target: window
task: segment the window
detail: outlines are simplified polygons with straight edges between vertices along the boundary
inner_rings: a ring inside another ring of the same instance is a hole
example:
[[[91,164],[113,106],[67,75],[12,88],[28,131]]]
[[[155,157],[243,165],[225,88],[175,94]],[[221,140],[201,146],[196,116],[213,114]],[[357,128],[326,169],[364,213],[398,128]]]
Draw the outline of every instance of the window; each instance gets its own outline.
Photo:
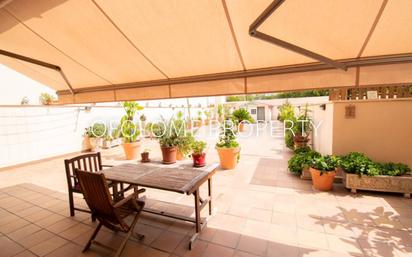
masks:
[[[251,113],[252,115],[256,115],[256,109],[251,109]]]

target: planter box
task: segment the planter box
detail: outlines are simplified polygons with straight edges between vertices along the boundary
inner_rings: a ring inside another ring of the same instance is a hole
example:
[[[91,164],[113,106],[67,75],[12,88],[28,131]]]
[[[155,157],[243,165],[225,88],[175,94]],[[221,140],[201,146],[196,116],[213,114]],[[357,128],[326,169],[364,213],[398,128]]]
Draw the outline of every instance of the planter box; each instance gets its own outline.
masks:
[[[412,191],[412,176],[408,175],[402,176],[360,176],[356,174],[350,174],[343,172],[343,183],[346,188],[351,189],[351,192],[356,193],[357,189],[364,190],[377,191],[382,192],[386,192],[403,193],[405,197],[410,198]]]

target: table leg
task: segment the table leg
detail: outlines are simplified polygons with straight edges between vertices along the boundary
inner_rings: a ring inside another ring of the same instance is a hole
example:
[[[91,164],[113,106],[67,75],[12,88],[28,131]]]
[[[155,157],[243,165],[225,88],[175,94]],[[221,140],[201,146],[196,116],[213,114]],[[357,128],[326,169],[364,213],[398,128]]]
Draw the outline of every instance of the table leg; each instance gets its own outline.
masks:
[[[192,237],[189,243],[189,250],[193,250],[192,249],[193,244],[200,232],[202,228],[200,213],[200,205],[199,207],[200,202],[199,189],[193,193],[195,202],[195,220],[196,232]]]
[[[208,202],[209,206],[209,215],[212,215],[213,206],[212,205],[212,182],[210,177],[208,180],[208,188],[209,204]]]

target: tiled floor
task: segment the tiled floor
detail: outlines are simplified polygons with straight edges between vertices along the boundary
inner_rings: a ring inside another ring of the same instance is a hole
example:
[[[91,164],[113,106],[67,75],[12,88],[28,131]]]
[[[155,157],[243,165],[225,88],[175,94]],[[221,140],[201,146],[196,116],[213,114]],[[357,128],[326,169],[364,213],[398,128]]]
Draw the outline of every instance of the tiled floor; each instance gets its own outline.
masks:
[[[227,257],[231,256],[242,257],[265,256],[271,257],[306,256],[372,256],[397,257],[412,256],[412,200],[396,195],[365,193],[352,195],[338,183],[330,194],[312,191],[311,181],[303,181],[287,172],[287,160],[291,154],[283,148],[282,139],[278,134],[271,138],[269,130],[261,130],[260,135],[249,138],[241,138],[242,152],[240,162],[236,170],[218,172],[214,178],[214,214],[192,250],[188,252],[187,245],[194,228],[191,224],[143,214],[136,228],[138,232],[145,235],[145,240],[130,239],[122,256],[138,257],[177,256]],[[0,171],[0,257],[16,256],[20,257],[43,256],[58,257],[75,256],[110,256],[112,252],[95,245],[86,253],[80,253],[95,225],[88,214],[77,212],[75,217],[69,217],[63,157],[21,167]],[[192,197],[154,190],[147,190],[148,206],[192,216]],[[103,230],[96,239],[115,248],[120,244],[122,235]],[[116,164],[123,162],[120,148],[103,151],[106,163]],[[155,157],[159,155],[157,143],[147,140],[144,145],[154,148],[151,154]],[[208,162],[216,161],[217,157],[214,148],[210,147],[207,154]],[[79,205],[84,205],[82,198],[75,198]],[[213,139],[208,138],[209,145],[213,146]]]

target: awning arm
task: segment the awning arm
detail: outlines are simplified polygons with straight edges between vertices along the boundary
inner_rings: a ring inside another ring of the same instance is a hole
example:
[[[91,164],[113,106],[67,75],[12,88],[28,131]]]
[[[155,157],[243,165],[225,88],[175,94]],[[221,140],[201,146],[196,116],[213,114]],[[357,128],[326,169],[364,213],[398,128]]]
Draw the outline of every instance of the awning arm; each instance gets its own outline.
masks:
[[[0,54],[5,56],[23,61],[27,62],[44,67],[57,71],[61,75],[63,79],[66,83],[71,93],[73,96],[75,92],[67,78],[62,70],[59,66],[49,63],[39,60],[25,56],[10,52],[0,49]]]
[[[327,57],[316,53],[309,50],[287,42],[282,40],[266,34],[257,30],[264,22],[285,0],[274,0],[255,20],[249,27],[249,32],[250,36],[257,38],[264,41],[303,55],[319,61],[323,63],[327,64],[333,67],[346,71],[347,69],[346,65],[342,63],[338,62]]]

